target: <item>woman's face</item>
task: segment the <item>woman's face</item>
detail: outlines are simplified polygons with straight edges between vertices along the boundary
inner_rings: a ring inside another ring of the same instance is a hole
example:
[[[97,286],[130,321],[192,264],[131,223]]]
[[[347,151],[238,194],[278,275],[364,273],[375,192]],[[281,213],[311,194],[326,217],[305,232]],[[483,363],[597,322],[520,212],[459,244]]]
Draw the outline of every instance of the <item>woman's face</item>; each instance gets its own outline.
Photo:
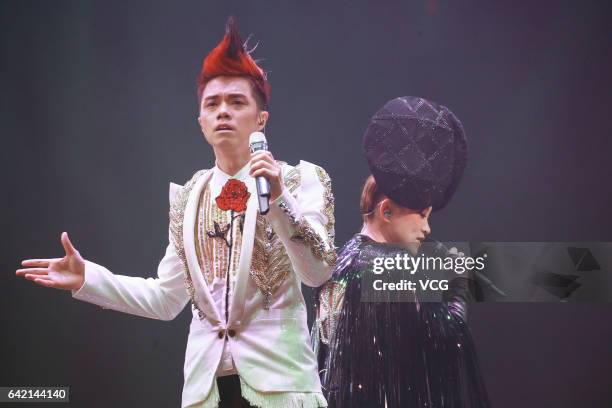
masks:
[[[385,199],[381,206],[381,214],[383,218],[382,222],[383,234],[389,242],[408,247],[413,254],[416,254],[421,244],[431,232],[429,224],[429,217],[433,207],[429,207],[421,211],[406,208],[398,205],[389,199]]]

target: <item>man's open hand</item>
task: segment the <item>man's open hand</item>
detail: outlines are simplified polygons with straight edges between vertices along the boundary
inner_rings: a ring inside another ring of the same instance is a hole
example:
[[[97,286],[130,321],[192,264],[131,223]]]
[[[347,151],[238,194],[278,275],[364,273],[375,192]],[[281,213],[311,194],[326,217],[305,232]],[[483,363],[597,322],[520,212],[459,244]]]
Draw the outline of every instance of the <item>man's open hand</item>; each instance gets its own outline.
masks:
[[[67,290],[78,290],[84,284],[84,273],[85,263],[79,252],[76,250],[70,241],[66,232],[62,232],[61,241],[66,254],[63,258],[43,259],[30,259],[22,261],[22,265],[27,268],[17,270],[16,274],[43,286]]]

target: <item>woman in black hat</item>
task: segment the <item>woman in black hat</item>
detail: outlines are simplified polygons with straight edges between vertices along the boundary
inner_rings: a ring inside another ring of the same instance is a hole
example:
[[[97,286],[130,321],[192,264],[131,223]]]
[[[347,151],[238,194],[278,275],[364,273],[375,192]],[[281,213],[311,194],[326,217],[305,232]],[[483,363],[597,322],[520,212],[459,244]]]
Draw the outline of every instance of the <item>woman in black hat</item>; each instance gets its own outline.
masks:
[[[461,122],[447,108],[421,98],[403,97],[390,101],[374,115],[364,137],[364,152],[372,174],[365,182],[360,205],[364,221],[362,231],[356,235],[340,250],[332,278],[319,293],[313,340],[319,359],[323,388],[331,408],[358,407],[488,407],[489,403],[466,320],[466,303],[470,296],[468,279],[455,279],[439,302],[424,302],[415,293],[413,301],[393,302],[361,302],[363,277],[372,276],[375,259],[417,255],[420,246],[430,233],[429,219],[432,212],[443,208],[449,201],[457,187],[467,160],[467,143]]]

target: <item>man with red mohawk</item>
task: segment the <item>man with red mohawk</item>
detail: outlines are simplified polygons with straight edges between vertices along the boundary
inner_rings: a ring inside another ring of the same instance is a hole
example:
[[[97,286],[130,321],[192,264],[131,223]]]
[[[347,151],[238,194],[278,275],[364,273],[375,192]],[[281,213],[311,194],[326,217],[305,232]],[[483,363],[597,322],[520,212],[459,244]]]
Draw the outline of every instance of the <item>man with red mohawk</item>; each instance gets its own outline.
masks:
[[[328,280],[335,262],[333,200],[329,176],[322,168],[304,161],[294,167],[278,161],[267,151],[249,152],[249,135],[264,129],[269,116],[267,109],[270,96],[270,88],[265,74],[244,48],[234,18],[229,18],[223,40],[205,59],[197,80],[200,105],[198,120],[205,138],[214,150],[216,161],[214,168],[199,171],[182,186],[171,183],[169,244],[158,268],[158,277],[146,279],[114,274],[104,267],[84,259],[71,243],[65,232],[61,238],[66,254],[63,258],[24,261],[17,274],[44,286],[70,290],[74,298],[126,313],[162,320],[172,320],[191,300],[192,318],[185,357],[182,407],[325,407],[314,354],[310,347],[305,304],[300,285],[318,286]],[[269,212],[260,215],[255,177],[265,177],[270,184]]]

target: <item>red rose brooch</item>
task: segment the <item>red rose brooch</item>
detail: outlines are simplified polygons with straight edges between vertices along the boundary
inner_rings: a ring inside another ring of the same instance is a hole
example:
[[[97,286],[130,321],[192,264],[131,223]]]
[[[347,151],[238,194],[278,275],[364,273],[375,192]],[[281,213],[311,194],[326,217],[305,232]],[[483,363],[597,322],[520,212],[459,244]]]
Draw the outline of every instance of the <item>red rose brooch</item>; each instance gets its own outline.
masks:
[[[245,183],[237,179],[229,179],[222,188],[220,195],[215,198],[218,208],[225,211],[230,210],[237,212],[241,212],[246,210],[247,204],[250,194]]]

